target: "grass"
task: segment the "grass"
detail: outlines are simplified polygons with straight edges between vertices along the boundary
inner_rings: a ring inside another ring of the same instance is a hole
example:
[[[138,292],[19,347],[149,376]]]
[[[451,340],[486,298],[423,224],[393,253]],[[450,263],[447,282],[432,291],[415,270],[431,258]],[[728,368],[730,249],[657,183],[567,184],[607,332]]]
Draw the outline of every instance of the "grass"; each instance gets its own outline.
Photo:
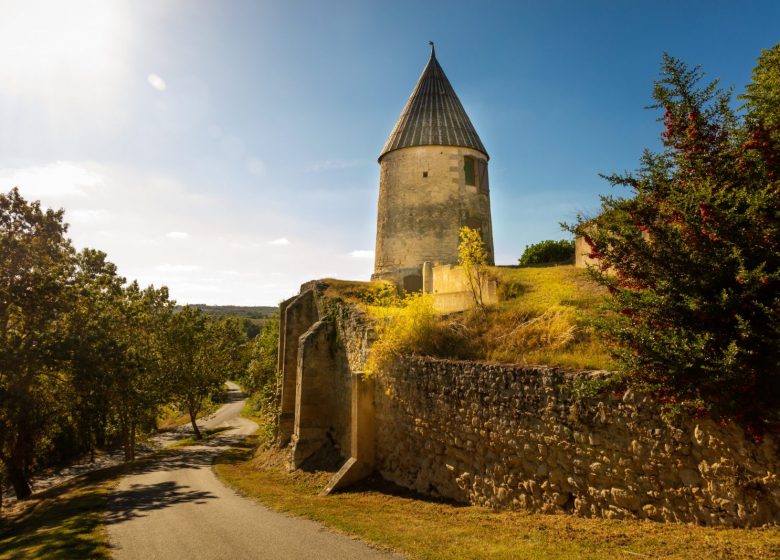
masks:
[[[472,327],[478,340],[477,346],[483,348],[483,359],[502,362],[549,365],[593,369],[613,369],[615,364],[594,329],[594,323],[603,312],[600,308],[607,291],[589,279],[586,272],[571,265],[558,266],[493,269],[499,283],[500,303],[489,311],[487,317],[481,320],[478,314],[471,314]]]
[[[11,514],[4,518],[0,518],[0,560],[36,558],[48,558],[81,560],[86,559],[107,559],[111,557],[104,522],[104,517],[109,493],[120,477],[130,470],[157,460],[164,451],[160,451],[136,461],[102,469],[81,475],[47,490],[16,506]]]
[[[163,409],[157,421],[158,431],[168,431],[190,423],[190,418],[188,412],[179,410],[175,405],[166,405]],[[202,406],[197,416],[198,419],[203,418],[212,414],[222,407],[225,399],[212,399],[208,397],[203,402]]]
[[[606,291],[588,278],[586,272],[571,265],[515,268],[494,267],[489,270],[498,282],[499,303],[488,307],[484,313],[476,309],[448,315],[436,314],[432,297],[415,294],[399,299],[388,284],[326,280],[325,296],[363,307],[378,322],[378,337],[366,370],[378,370],[396,354],[419,354],[440,357],[505,363],[538,364],[584,369],[615,369],[615,363],[597,334],[594,325],[603,313],[602,306]]]
[[[417,497],[376,481],[354,491],[323,497],[317,495],[332,474],[328,472],[287,472],[280,452],[269,448],[262,436],[253,436],[219,458],[215,467],[218,476],[245,495],[254,498],[273,509],[320,522],[334,529],[363,539],[381,548],[396,550],[413,559],[435,560],[500,559],[527,560],[633,558],[697,559],[701,558],[738,560],[780,558],[780,532],[777,528],[763,529],[726,529],[636,521],[588,519],[565,515],[549,515],[491,511],[480,507],[455,505]]]
[[[42,494],[20,514],[11,520],[6,519],[0,527],[0,559],[33,558],[52,558],[95,559],[110,558],[105,530],[102,524],[102,516],[107,504],[107,497],[116,469],[107,469],[77,478],[63,485],[51,489]]]

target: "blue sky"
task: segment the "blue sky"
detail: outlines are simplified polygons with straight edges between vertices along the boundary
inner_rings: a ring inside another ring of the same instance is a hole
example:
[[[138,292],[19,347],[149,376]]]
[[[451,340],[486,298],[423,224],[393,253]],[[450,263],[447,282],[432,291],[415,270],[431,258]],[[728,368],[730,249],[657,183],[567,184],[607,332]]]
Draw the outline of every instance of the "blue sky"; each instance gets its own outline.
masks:
[[[634,168],[644,147],[656,147],[659,128],[655,113],[646,109],[663,50],[686,60],[741,91],[761,50],[780,42],[780,2],[729,2],[613,1],[439,2],[205,1],[3,0],[0,41],[0,190],[17,184],[25,196],[65,210],[74,244],[104,249],[126,277],[168,287],[180,303],[273,304],[293,294],[301,282],[326,275],[367,280],[373,264],[379,152],[427,60],[429,40],[435,40],[440,61],[489,152],[496,259],[500,264],[514,263],[527,243],[564,236],[557,223],[598,209],[598,194],[611,190],[598,174]]]

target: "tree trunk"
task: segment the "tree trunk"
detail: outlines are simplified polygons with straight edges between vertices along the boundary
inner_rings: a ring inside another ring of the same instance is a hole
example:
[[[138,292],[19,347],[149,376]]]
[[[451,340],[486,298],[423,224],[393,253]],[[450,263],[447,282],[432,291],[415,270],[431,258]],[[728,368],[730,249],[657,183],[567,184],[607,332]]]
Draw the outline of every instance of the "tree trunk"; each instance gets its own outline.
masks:
[[[10,463],[6,464],[6,475],[14,490],[17,500],[23,500],[28,498],[32,495],[32,490],[27,479],[23,465],[16,464],[13,460]]]
[[[196,420],[197,412],[190,407],[188,410],[195,436],[195,439],[199,440],[202,439],[202,435],[197,424]]]

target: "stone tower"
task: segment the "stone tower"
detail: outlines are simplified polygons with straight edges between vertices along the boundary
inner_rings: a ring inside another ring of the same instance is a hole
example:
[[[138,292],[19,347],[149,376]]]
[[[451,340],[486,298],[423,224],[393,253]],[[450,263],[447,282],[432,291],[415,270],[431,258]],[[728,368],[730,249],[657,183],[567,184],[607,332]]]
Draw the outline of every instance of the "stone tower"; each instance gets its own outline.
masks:
[[[411,292],[421,289],[423,263],[458,264],[459,229],[464,225],[480,230],[488,252],[489,265],[494,263],[488,176],[488,155],[479,137],[437,59],[432,45],[430,58],[379,156],[380,181],[374,279],[390,279]]]

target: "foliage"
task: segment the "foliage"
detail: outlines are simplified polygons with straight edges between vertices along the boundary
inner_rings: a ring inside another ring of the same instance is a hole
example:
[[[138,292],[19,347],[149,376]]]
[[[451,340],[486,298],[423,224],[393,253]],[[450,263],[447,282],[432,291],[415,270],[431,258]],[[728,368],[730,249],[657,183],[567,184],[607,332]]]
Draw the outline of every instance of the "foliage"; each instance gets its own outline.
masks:
[[[716,81],[702,85],[703,72],[665,54],[660,78],[654,88],[655,107],[663,110],[662,153],[644,152],[638,172],[607,177],[611,183],[632,189],[632,198],[602,197],[602,215],[591,222],[581,219],[571,230],[584,237],[599,265],[592,269],[595,279],[609,290],[612,313],[601,324],[633,386],[652,392],[671,407],[739,420],[750,430],[761,432],[767,423],[780,421],[780,193],[780,140],[777,134],[777,48],[765,52],[748,89],[747,117],[740,118],[730,109],[731,95],[719,89]]]
[[[274,418],[278,411],[279,384],[280,374],[278,370],[278,354],[280,330],[280,319],[278,311],[266,319],[258,336],[249,343],[247,355],[248,365],[238,379],[243,389],[249,393],[248,401],[253,413],[259,417],[268,418]]]
[[[418,292],[405,295],[398,306],[385,307],[377,306],[368,308],[371,316],[377,320],[377,337],[372,347],[366,366],[366,374],[377,374],[397,356],[403,354],[419,354],[440,355],[453,351],[457,338],[454,332],[450,332],[445,322],[441,321],[434,308],[432,295]]]
[[[102,252],[90,249],[76,253],[66,235],[63,211],[43,210],[39,202],[26,202],[15,188],[7,194],[0,193],[0,459],[3,475],[11,484],[18,499],[30,497],[29,475],[32,471],[66,461],[79,454],[121,442],[127,460],[134,460],[136,437],[154,429],[159,409],[174,397],[181,403],[194,403],[195,396],[208,394],[214,387],[243,364],[241,348],[244,334],[236,318],[181,324],[187,312],[177,319],[167,289],[127,284]],[[189,408],[197,411],[203,401],[202,397]],[[183,355],[192,360],[183,368]]]
[[[519,265],[524,266],[559,263],[572,263],[574,259],[574,242],[571,240],[545,240],[543,241],[526,246],[523,253],[519,259]]]
[[[63,222],[63,211],[43,210],[38,202],[28,203],[14,187],[7,195],[0,193],[0,458],[17,496],[26,498],[31,493],[26,474],[34,460],[37,446],[43,442],[48,429],[62,409],[62,401],[58,398],[68,381],[63,366],[66,350],[62,342],[66,337],[66,315],[71,307],[69,291],[74,269],[74,250],[65,235],[67,227]]]
[[[484,302],[483,289],[487,279],[487,262],[488,252],[478,230],[463,226],[459,232],[460,242],[458,248],[458,262],[465,272],[472,296],[478,309],[484,311],[486,306]]]
[[[196,439],[201,439],[201,433],[196,421],[200,410],[206,398],[220,393],[226,380],[240,371],[243,360],[243,346],[246,337],[238,319],[228,318],[210,320],[205,314],[195,307],[186,306],[172,316],[168,322],[164,338],[163,363],[169,386],[170,398],[180,410],[187,411]]]

